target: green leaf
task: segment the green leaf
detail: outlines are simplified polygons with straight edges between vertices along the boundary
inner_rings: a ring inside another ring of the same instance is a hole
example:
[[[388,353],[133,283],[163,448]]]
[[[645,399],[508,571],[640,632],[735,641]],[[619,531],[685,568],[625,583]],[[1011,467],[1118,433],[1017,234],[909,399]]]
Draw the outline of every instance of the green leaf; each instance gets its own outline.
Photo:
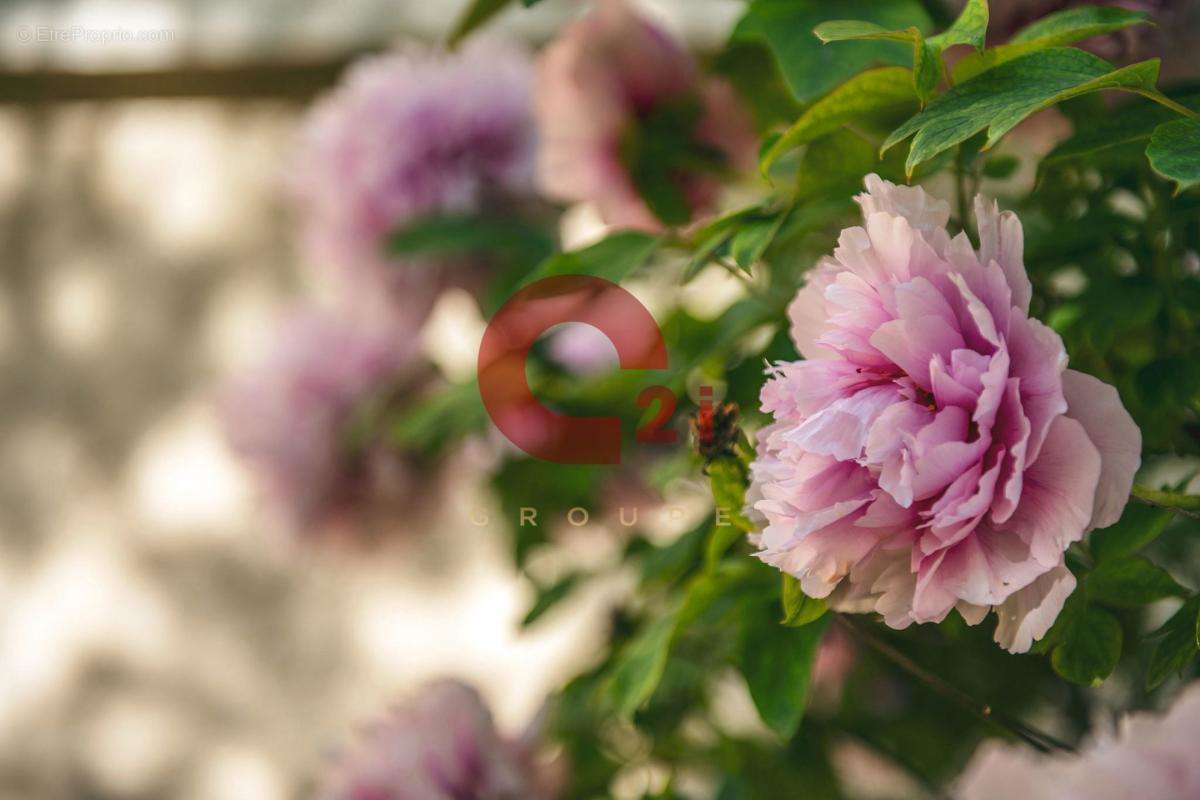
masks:
[[[1127,556],[1102,562],[1085,578],[1085,586],[1090,598],[1103,604],[1120,608],[1135,608],[1169,597],[1186,596],[1187,590],[1176,582],[1165,570],[1138,556]]]
[[[620,717],[629,718],[648,701],[661,680],[667,661],[677,619],[676,613],[672,612],[663,616],[646,626],[628,643],[618,656],[606,688],[608,696],[613,703],[616,712]]]
[[[662,105],[627,128],[619,143],[619,155],[643,201],[659,220],[669,226],[682,225],[691,219],[692,209],[686,193],[686,176],[705,173],[720,174],[727,166],[724,154],[719,149],[703,144],[695,135],[704,113],[701,105],[693,96]]]
[[[916,166],[982,130],[987,130],[986,149],[1029,115],[1069,98],[1100,89],[1121,88],[1136,91],[1153,91],[1158,72],[1158,59],[1150,60],[1116,70],[1106,61],[1083,51],[1067,48],[1050,48],[1015,59],[952,88],[893,132],[883,144],[883,151],[915,134],[906,163],[909,173]]]
[[[987,159],[982,168],[982,172],[983,176],[993,179],[1005,179],[1012,176],[1020,165],[1019,159],[1013,155],[1003,154]]]
[[[473,31],[480,27],[510,4],[510,0],[471,0],[461,15],[448,37],[447,42],[450,46],[456,45]]]
[[[1154,690],[1173,674],[1180,674],[1187,668],[1200,652],[1200,594],[1184,604],[1151,638],[1160,637],[1151,656],[1147,670],[1146,685],[1148,690]]]
[[[1051,659],[1052,668],[1060,677],[1077,684],[1088,686],[1098,685],[1113,672],[1121,655],[1123,634],[1118,620],[1108,611],[1090,606],[1085,602],[1080,602],[1059,634],[1059,642],[1052,652]],[[1068,613],[1065,605],[1063,613]]]
[[[572,274],[591,275],[619,283],[647,262],[657,250],[661,242],[659,238],[643,232],[633,231],[619,231],[598,242],[583,249],[554,255],[544,261],[525,281],[525,286],[546,277]]]
[[[580,582],[582,576],[578,573],[571,573],[547,587],[540,587],[537,592],[535,602],[520,623],[521,628],[528,627],[538,620],[548,611],[568,596]]]
[[[805,595],[800,585],[799,580],[785,573],[783,577],[782,600],[784,613],[783,624],[792,627],[801,627],[809,624],[819,619],[825,614],[827,607],[825,600],[817,598],[812,598]]]
[[[887,172],[879,166],[877,149],[875,145],[850,130],[844,130],[827,135],[808,144],[800,164],[796,188],[797,208],[809,209],[814,201],[832,196],[852,196],[861,188],[863,176],[873,171]]]
[[[692,237],[692,255],[681,279],[686,283],[696,276],[715,256],[721,250],[725,247],[736,232],[739,225],[746,221],[767,213],[766,206],[761,203],[731,212],[714,220],[706,225]]]
[[[1006,44],[967,56],[957,63],[952,71],[955,82],[960,83],[1000,64],[1041,49],[1061,46],[1149,21],[1148,14],[1110,6],[1083,6],[1048,15],[1028,26],[1018,33]]]
[[[1165,123],[1157,127],[1152,134],[1146,154],[1153,169],[1163,177],[1176,182],[1178,192],[1200,184],[1200,118],[1187,118]]]
[[[744,620],[739,659],[739,666],[763,722],[785,739],[790,739],[796,732],[806,709],[813,667],[820,642],[828,623],[827,617],[800,628],[779,626],[769,616],[749,613],[749,608]]]
[[[506,259],[524,262],[528,266],[539,263],[554,250],[554,241],[544,230],[517,219],[488,217],[473,215],[425,216],[394,232],[389,238],[388,249],[392,255],[422,257],[477,253],[498,254]]]
[[[825,48],[811,33],[816,26],[832,18],[850,18],[868,21],[889,30],[906,28],[912,26],[923,32],[929,31],[933,23],[918,0],[841,0],[832,11],[829,3],[822,0],[752,0],[733,34],[734,41],[756,40],[765,41],[775,58],[794,96],[803,103],[818,97],[864,69],[882,64],[907,65],[911,62],[911,48],[903,43],[888,41],[865,41],[849,42],[836,48]]]
[[[1044,168],[1075,159],[1084,158],[1095,160],[1116,151],[1123,156],[1130,146],[1147,143],[1155,128],[1164,122],[1178,119],[1178,113],[1155,102],[1139,100],[1121,106],[1099,119],[1089,120],[1087,125],[1077,125],[1074,135],[1054,148],[1043,160],[1040,166]],[[1175,98],[1182,106],[1195,110],[1200,110],[1200,95],[1190,94]],[[1136,155],[1141,157],[1140,149]]]
[[[723,563],[709,571],[696,575],[688,584],[678,616],[676,635],[689,626],[699,623],[701,627],[708,628],[736,610],[742,612],[749,582],[763,572],[755,570],[753,564],[745,559]]]
[[[743,515],[747,476],[741,463],[735,457],[721,457],[708,464],[707,470],[714,498],[714,506],[721,512],[721,516],[730,522],[726,525],[715,525],[709,540],[706,556],[706,562],[711,570],[729,547],[753,529],[753,524]]]
[[[489,418],[480,398],[478,385],[473,379],[471,382],[441,389],[419,400],[402,412],[391,427],[391,441],[399,448],[410,451],[429,452],[434,451],[470,433],[485,429]]]
[[[989,10],[987,0],[968,0],[959,16],[948,30],[929,38],[929,43],[937,48],[939,53],[946,48],[955,45],[969,45],[978,50],[983,50],[989,19]]]
[[[800,113],[800,105],[792,95],[774,58],[763,41],[731,41],[717,56],[712,65],[713,73],[726,79],[733,87],[738,95],[753,114],[760,130],[765,130],[789,122]]]
[[[916,27],[890,31],[869,22],[838,20],[824,23],[814,28],[814,34],[825,43],[841,41],[864,40],[881,40],[907,42],[912,48],[912,77],[915,94],[923,105],[931,98],[939,81],[941,70],[940,49],[927,42]]]
[[[823,42],[870,40],[906,42],[912,47],[913,82],[916,94],[923,104],[932,97],[940,80],[943,67],[941,57],[944,49],[954,44],[970,44],[982,50],[988,19],[987,0],[969,0],[960,16],[950,28],[941,34],[925,39],[921,30],[914,26],[898,30],[890,30],[872,22],[855,20],[836,20],[823,23],[814,29],[814,34]]]
[[[1048,46],[1059,46],[1150,21],[1149,15],[1145,12],[1129,10],[1114,6],[1097,6],[1089,5],[1049,14],[1021,29],[1009,40],[1010,44],[1044,43]]]
[[[1137,552],[1160,536],[1173,518],[1173,514],[1168,511],[1137,503],[1128,503],[1119,521],[1107,528],[1093,532],[1089,538],[1092,552],[1097,561],[1101,563]]]
[[[745,223],[733,236],[730,243],[730,252],[735,263],[749,275],[753,265],[759,262],[763,255],[774,239],[787,215],[787,211],[781,211],[769,217],[751,220]]]
[[[896,113],[915,106],[911,71],[900,67],[884,67],[867,71],[855,76],[810,106],[766,153],[759,166],[765,175],[772,164],[786,152],[838,130],[848,123],[866,116],[885,112]]]
[[[872,22],[857,20],[831,20],[817,25],[813,30],[813,34],[824,43],[852,40],[888,40],[909,43],[923,39],[921,32],[914,26],[903,30],[890,30]]]
[[[915,92],[922,105],[926,104],[934,95],[942,74],[942,64],[940,49],[926,41],[915,41],[914,46],[913,64],[914,86]]]
[[[653,549],[646,555],[642,565],[642,583],[672,583],[685,575],[698,563],[709,534],[708,520],[678,537],[670,543]]]
[[[1156,490],[1148,487],[1135,484],[1132,489],[1131,496],[1150,504],[1165,509],[1187,513],[1192,512],[1200,512],[1200,495],[1188,494],[1176,491]],[[1164,365],[1171,367],[1178,373],[1185,373],[1185,390],[1193,390],[1196,384],[1197,377],[1195,373],[1187,374],[1190,364],[1186,362],[1182,363],[1169,359]],[[1181,392],[1182,396],[1186,397],[1185,393]]]

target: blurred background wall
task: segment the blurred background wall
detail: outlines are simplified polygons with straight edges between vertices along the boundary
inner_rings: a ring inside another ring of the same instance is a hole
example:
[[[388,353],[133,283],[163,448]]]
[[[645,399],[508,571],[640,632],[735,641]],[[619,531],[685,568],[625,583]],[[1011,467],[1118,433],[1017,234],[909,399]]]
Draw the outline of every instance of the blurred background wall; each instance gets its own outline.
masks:
[[[466,520],[490,502],[474,486],[469,461],[458,471],[435,536],[417,536],[379,558],[297,550],[272,531],[246,475],[226,450],[211,407],[215,385],[262,350],[276,314],[301,287],[284,187],[296,127],[307,99],[331,82],[348,59],[401,37],[440,38],[463,3],[421,0],[286,1],[278,0],[84,0],[0,4],[0,560],[0,800],[71,798],[181,798],[273,800],[307,795],[331,748],[422,678],[444,671],[469,679],[488,695],[503,727],[516,729],[535,713],[543,693],[589,659],[587,633],[605,604],[601,591],[555,614],[526,637],[515,632],[531,596],[512,571],[496,536]],[[735,1],[653,3],[667,19],[680,22],[685,7],[693,41],[716,41],[740,6]],[[548,0],[534,12],[505,14],[498,27],[509,35],[538,41],[574,10],[571,0]]]

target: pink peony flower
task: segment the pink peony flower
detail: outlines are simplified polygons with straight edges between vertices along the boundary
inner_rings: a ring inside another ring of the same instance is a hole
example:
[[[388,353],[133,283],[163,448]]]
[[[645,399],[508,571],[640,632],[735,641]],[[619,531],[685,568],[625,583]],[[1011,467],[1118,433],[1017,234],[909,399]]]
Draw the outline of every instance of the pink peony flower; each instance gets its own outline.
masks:
[[[556,774],[536,762],[531,742],[505,740],[495,730],[490,714],[477,693],[461,683],[443,680],[425,686],[407,705],[397,709],[386,719],[368,729],[364,742],[341,759],[320,796],[325,800],[537,800],[555,797]]]
[[[304,127],[294,182],[301,206],[301,221],[312,260],[342,269],[352,288],[372,294],[383,284],[411,297],[414,291],[432,295],[436,285],[428,264],[405,265],[385,256],[386,237],[407,222],[429,215],[477,212],[491,204],[532,196],[536,139],[532,108],[533,63],[523,51],[480,40],[452,54],[412,46],[357,62],[338,88],[315,105]]]
[[[612,225],[657,231],[663,227],[639,195],[621,152],[624,138],[657,113],[690,100],[699,102],[702,112],[692,136],[694,143],[722,154],[728,166],[740,171],[752,168],[757,141],[751,121],[727,83],[702,77],[689,54],[658,27],[633,12],[623,0],[598,0],[593,11],[573,24],[543,52],[538,67],[536,113],[542,144],[538,160],[538,181],[549,196],[567,202],[589,201],[595,203],[604,221]],[[694,215],[712,210],[721,184],[717,174],[693,171],[676,173],[674,177]]]
[[[346,532],[361,535],[363,516],[381,505],[393,504],[410,495],[419,478],[402,455],[374,442],[354,442],[354,423],[374,405],[382,404],[389,394],[411,380],[416,369],[413,330],[391,319],[337,315],[304,308],[282,322],[274,348],[262,364],[232,381],[221,398],[220,410],[231,448],[251,467],[287,527],[301,536]]]
[[[1193,686],[1180,696],[1166,716],[1139,713],[1125,718],[1115,735],[1102,735],[1077,755],[1043,756],[1017,746],[988,741],[980,748],[964,772],[954,796],[963,800],[1128,800],[1189,800],[1200,797],[1200,762],[1196,757],[1196,744],[1200,739],[1200,686]]]
[[[750,497],[766,525],[756,539],[762,559],[799,579],[805,592],[848,612],[879,612],[891,627],[940,621],[954,608],[972,625],[994,610],[999,614],[996,641],[1012,652],[1025,652],[1050,626],[1076,583],[1062,560],[1065,549],[1090,529],[1113,524],[1121,514],[1140,460],[1141,435],[1112,387],[1067,367],[1061,337],[1028,315],[1031,287],[1023,266],[1023,233],[1018,218],[977,197],[974,205],[982,244],[977,252],[965,234],[947,235],[948,206],[915,187],[897,186],[871,174],[859,200],[865,225],[844,230],[832,258],[822,258],[789,309],[792,338],[806,360],[774,365],[760,399],[775,421],[759,433]]]

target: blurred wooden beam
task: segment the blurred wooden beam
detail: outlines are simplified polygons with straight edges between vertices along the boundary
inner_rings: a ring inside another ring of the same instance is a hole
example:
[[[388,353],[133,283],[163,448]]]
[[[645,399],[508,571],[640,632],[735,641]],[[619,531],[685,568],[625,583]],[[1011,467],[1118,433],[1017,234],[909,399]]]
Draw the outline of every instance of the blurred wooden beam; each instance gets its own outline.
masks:
[[[253,99],[276,98],[303,101],[334,84],[347,65],[364,54],[380,48],[372,48],[341,57],[324,60],[267,62],[257,64],[204,67],[190,66],[149,71],[77,72],[56,70],[0,71],[0,104],[35,105],[67,101],[112,100],[143,98],[242,98]]]

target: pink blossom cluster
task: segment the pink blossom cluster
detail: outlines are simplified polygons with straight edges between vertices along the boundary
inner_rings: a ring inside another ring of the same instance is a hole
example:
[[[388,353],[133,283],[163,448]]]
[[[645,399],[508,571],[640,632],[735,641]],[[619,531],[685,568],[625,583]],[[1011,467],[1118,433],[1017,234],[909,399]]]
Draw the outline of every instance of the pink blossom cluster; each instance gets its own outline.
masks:
[[[1042,756],[1019,746],[991,742],[982,746],[968,766],[954,796],[962,800],[1088,800],[1187,800],[1200,797],[1200,766],[1196,746],[1200,738],[1200,687],[1193,686],[1180,696],[1168,713],[1162,716],[1146,713],[1135,714],[1124,719],[1115,734],[1101,735],[1078,755]]]
[[[356,63],[337,89],[316,104],[304,126],[294,182],[301,204],[303,229],[313,261],[344,270],[352,290],[375,292],[382,284],[405,296],[406,307],[414,306],[413,292],[428,293],[437,287],[428,264],[402,265],[386,254],[387,237],[405,224],[426,216],[477,212],[488,207],[526,198],[532,195],[536,138],[533,111],[533,64],[525,52],[496,42],[478,41],[450,54],[413,45]]]
[[[657,112],[680,101],[695,100],[703,110],[693,134],[695,144],[719,152],[734,172],[752,168],[758,141],[749,118],[728,83],[702,76],[688,52],[656,25],[633,12],[624,0],[598,0],[591,12],[570,26],[544,50],[538,63],[536,113],[541,140],[538,158],[538,182],[549,197],[568,202],[591,201],[607,224],[655,231],[664,227],[642,200],[620,150],[624,137]],[[721,184],[720,176],[700,171],[675,176],[694,215],[713,210]]]
[[[1069,368],[1063,342],[1055,332],[1029,315],[1031,285],[1024,268],[1022,227],[1015,216],[980,198],[974,204],[981,246],[976,250],[966,234],[948,235],[949,206],[916,187],[897,186],[871,174],[858,198],[864,225],[843,230],[833,255],[820,260],[789,309],[792,338],[805,360],[774,365],[761,394],[762,407],[775,421],[758,433],[758,456],[752,467],[751,503],[765,525],[755,538],[761,559],[798,578],[809,596],[827,598],[832,608],[852,612],[878,612],[892,628],[942,620],[954,608],[972,625],[993,610],[999,615],[995,640],[1010,651],[1024,652],[1047,631],[1076,582],[1064,563],[1064,550],[1092,528],[1110,526],[1121,514],[1140,461],[1141,435],[1112,387]]]
[[[366,730],[362,740],[339,759],[320,796],[324,800],[548,800],[556,795],[554,769],[539,764],[529,742],[504,739],[495,729],[490,715],[476,691],[456,681],[443,680],[421,687],[412,700]]]
[[[230,446],[254,472],[268,498],[288,529],[303,537],[337,533],[340,529],[356,535],[367,514],[385,504],[409,497],[419,478],[404,456],[374,441],[354,442],[355,417],[366,412],[372,402],[382,404],[390,393],[412,380],[415,368],[412,328],[391,318],[357,317],[306,308],[293,313],[280,324],[272,350],[260,364],[235,378],[222,394],[220,408]]]

